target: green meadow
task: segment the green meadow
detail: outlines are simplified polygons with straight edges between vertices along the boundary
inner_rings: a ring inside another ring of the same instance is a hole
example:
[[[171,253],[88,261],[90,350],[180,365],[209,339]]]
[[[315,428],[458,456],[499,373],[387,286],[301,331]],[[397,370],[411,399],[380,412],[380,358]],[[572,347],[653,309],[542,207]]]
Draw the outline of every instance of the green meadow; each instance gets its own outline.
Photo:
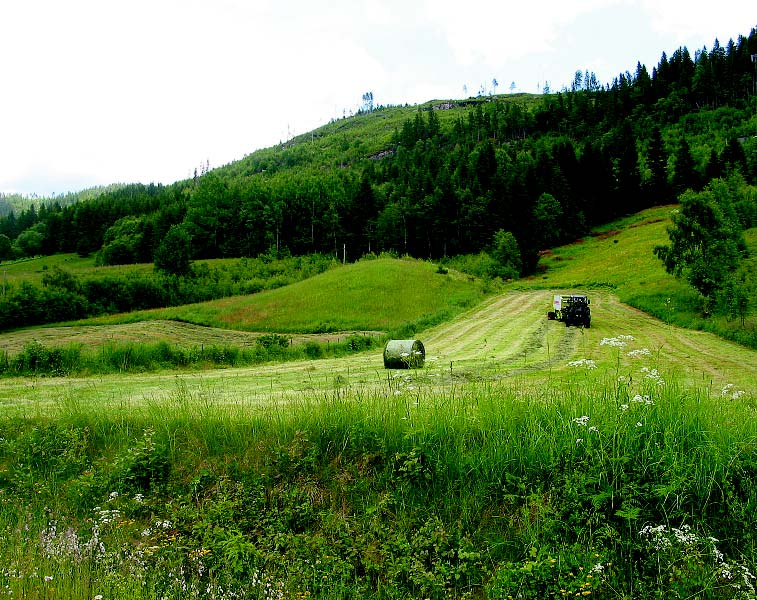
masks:
[[[173,308],[131,313],[89,321],[101,324],[115,324],[124,319],[131,320],[167,319],[226,329],[288,333],[321,333],[357,330],[390,331],[416,324],[417,328],[443,321],[452,315],[479,302],[484,296],[484,287],[461,273],[437,274],[437,266],[431,263],[410,259],[376,258],[332,269],[315,277],[291,285],[257,294],[229,298]]]
[[[50,349],[79,350],[78,359],[164,353],[150,369],[72,370],[0,377],[0,591],[9,597],[36,598],[474,599],[545,598],[756,598],[757,528],[757,350],[725,338],[754,330],[754,312],[743,325],[722,319],[722,334],[678,326],[696,312],[692,292],[665,273],[650,249],[665,239],[667,207],[624,219],[575,244],[543,254],[537,277],[510,283],[485,281],[423,261],[382,258],[332,268],[305,280],[247,296],[2,334],[9,364],[17,354],[42,360]],[[592,300],[592,328],[580,329],[545,319],[554,292],[585,291]],[[427,350],[423,369],[383,369],[382,340],[399,335],[421,339]],[[239,361],[178,364],[169,357],[209,348],[236,350]],[[243,361],[243,350],[259,352],[258,360]],[[327,352],[340,343],[345,352]]]

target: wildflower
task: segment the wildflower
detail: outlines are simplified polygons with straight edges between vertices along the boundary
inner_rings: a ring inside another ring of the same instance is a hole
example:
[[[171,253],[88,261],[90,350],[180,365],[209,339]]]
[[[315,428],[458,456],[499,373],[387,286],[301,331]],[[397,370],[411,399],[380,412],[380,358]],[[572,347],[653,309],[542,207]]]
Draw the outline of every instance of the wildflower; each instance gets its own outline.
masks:
[[[651,356],[651,352],[646,348],[642,348],[634,350],[628,352],[627,355],[632,358]]]
[[[641,427],[644,425],[640,422],[637,422],[636,425],[636,427]]]
[[[576,442],[577,445],[583,443],[584,441],[584,439],[582,438],[578,438],[577,437]]]
[[[54,580],[52,575],[47,575],[45,576],[44,577],[44,581],[47,582]]]
[[[580,417],[572,419],[573,422],[580,426],[586,426],[589,420],[589,416],[584,415]]]
[[[645,373],[645,377],[654,381],[658,385],[665,385],[665,381],[659,373],[657,369],[651,369],[647,367],[644,367],[641,369],[642,373]]]
[[[629,405],[628,404],[624,404],[620,405],[620,411],[625,411],[629,409]]]
[[[601,573],[604,571],[605,567],[600,563],[598,563],[592,567],[590,571],[590,573]]]
[[[595,361],[588,359],[582,358],[568,363],[568,366],[573,367],[584,367],[588,369],[597,369]]]
[[[655,405],[654,401],[652,401],[648,395],[644,395],[644,396],[638,394],[634,396],[634,397],[631,401],[635,403],[643,404],[648,405]]]
[[[598,432],[598,431],[597,427],[593,426],[590,426],[588,429],[589,432]]]
[[[623,347],[627,345],[627,343],[625,340],[621,339],[623,336],[612,338],[603,338],[600,342],[601,347],[606,345],[612,347]]]
[[[117,491],[114,491],[109,494],[108,501],[113,501],[118,498],[119,494]]]
[[[136,493],[138,494],[135,494],[134,499],[136,502],[141,503],[144,501],[144,495],[140,493]]]
[[[729,397],[734,400],[738,399],[745,394],[745,390],[734,390],[735,385],[730,383],[722,388],[721,395],[724,397]]]

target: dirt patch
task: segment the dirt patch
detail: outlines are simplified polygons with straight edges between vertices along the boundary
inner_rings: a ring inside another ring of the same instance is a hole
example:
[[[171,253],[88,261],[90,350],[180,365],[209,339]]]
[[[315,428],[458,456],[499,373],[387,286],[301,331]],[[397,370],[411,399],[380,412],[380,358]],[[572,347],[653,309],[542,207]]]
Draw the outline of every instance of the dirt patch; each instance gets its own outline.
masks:
[[[612,229],[614,230],[603,231],[591,232],[591,236],[599,240],[605,240],[618,235],[622,232],[616,229]]]

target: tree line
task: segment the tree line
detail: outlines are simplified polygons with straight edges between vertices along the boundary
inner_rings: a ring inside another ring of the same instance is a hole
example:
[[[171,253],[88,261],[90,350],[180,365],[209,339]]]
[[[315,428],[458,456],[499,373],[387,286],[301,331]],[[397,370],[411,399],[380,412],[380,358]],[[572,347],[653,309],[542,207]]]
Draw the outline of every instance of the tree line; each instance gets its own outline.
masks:
[[[509,232],[517,244],[508,244],[522,275],[535,269],[539,250],[580,237],[595,225],[650,206],[674,202],[685,190],[702,191],[711,180],[737,177],[745,187],[757,183],[757,156],[753,54],[757,54],[757,32],[753,29],[748,37],[696,51],[693,57],[685,47],[663,56],[651,73],[639,63],[634,73],[621,73],[611,84],[599,85],[594,74],[577,72],[570,89],[543,97],[536,106],[496,97],[478,98],[443,124],[433,107],[421,108],[397,130],[380,158],[360,154],[360,140],[333,149],[339,167],[325,169],[310,162],[301,147],[282,148],[264,168],[260,154],[173,185],[127,185],[74,205],[47,204],[0,218],[0,259],[64,252],[95,254],[102,265],[153,262],[169,272],[188,273],[189,261],[220,257],[253,257],[272,252],[282,255],[331,254],[352,261],[367,253],[386,251],[433,259],[490,250]]]

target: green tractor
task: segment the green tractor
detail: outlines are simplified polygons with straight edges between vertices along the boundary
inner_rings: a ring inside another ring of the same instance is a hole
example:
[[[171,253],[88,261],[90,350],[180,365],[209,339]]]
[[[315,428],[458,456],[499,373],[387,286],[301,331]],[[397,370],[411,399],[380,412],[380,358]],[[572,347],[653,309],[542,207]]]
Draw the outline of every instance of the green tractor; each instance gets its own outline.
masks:
[[[547,313],[548,319],[560,321],[564,322],[567,327],[572,326],[582,326],[589,329],[591,322],[590,301],[586,295],[555,295],[553,301],[553,310]]]

